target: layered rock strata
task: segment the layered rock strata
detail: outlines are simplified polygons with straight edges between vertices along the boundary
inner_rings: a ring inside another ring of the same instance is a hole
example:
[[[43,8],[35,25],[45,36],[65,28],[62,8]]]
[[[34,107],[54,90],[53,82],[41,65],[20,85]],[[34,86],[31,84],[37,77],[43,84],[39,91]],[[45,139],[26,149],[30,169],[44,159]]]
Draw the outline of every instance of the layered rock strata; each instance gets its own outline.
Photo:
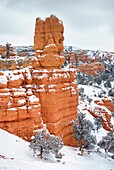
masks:
[[[79,52],[75,53],[77,52],[73,52],[71,53],[65,52],[66,58],[70,63],[70,67],[73,68],[75,68],[78,72],[82,72],[92,76],[97,76],[99,75],[99,71],[105,71],[105,67],[103,63],[100,63],[100,59],[99,56],[97,56],[93,57],[93,59],[88,56],[87,54],[83,53],[83,50],[81,53],[81,49],[79,54]]]
[[[63,140],[66,145],[74,145],[72,126],[72,120],[76,118],[77,114],[78,97],[77,88],[76,84],[74,82],[76,75],[74,70],[67,70],[55,69],[49,70],[45,69],[47,70],[38,70],[33,72],[33,80],[38,87],[39,87],[36,92],[40,94],[39,95],[41,106],[41,110],[43,122],[46,124],[48,129],[50,133],[60,136]]]
[[[40,102],[38,96],[37,98],[34,94],[33,86],[29,83],[33,80],[30,79],[30,71],[27,69],[23,70],[19,70],[11,71],[0,72],[0,128],[1,128],[21,137],[24,139],[29,140],[33,134],[34,130],[39,129],[37,128],[42,128],[41,108]]]
[[[76,84],[74,82],[76,78],[76,75],[75,70],[67,70],[61,69],[61,67],[65,61],[65,59],[63,55],[63,42],[64,38],[63,36],[64,28],[62,22],[57,18],[53,15],[52,15],[44,20],[42,20],[39,18],[36,19],[36,23],[34,41],[34,50],[36,51],[36,55],[41,68],[43,68],[43,71],[39,70],[35,72],[34,73],[33,79],[36,83],[41,89],[39,89],[41,105],[42,118],[43,118],[44,123],[46,123],[47,127],[50,132],[51,133],[60,136],[63,140],[66,145],[74,145],[73,140],[72,124],[72,120],[76,118],[77,114],[78,97],[77,88]],[[41,76],[38,75],[40,74]]]
[[[27,140],[31,140],[30,139],[33,134],[33,131],[38,130],[36,129],[42,128],[44,122],[45,123],[50,132],[63,138],[64,142],[69,145],[71,144],[72,132],[72,120],[76,118],[77,112],[78,97],[76,83],[75,85],[74,81],[76,77],[74,70],[64,70],[58,69],[46,70],[48,69],[40,70],[36,70],[27,68],[27,69],[18,70],[10,71],[0,72],[0,127]]]
[[[42,18],[37,18],[36,21],[35,29],[34,42],[34,51],[40,50],[44,50],[45,46],[49,45],[50,44],[55,44],[57,46],[58,50],[59,53],[63,52],[63,42],[64,38],[63,35],[64,29],[62,21],[59,20],[56,16],[52,15],[50,17],[45,19],[45,20],[40,19]]]
[[[73,69],[66,70],[61,68],[65,60],[65,59],[62,53],[63,51],[63,34],[64,30],[62,22],[59,19],[52,15],[52,16],[43,21],[39,18],[36,19],[36,24],[34,40],[34,48],[36,52],[36,57],[29,60],[31,62],[22,61],[22,65],[19,61],[14,64],[15,67],[11,68],[11,71],[0,71],[0,109],[1,107],[0,116],[0,127],[29,141],[31,137],[39,128],[43,128],[45,123],[50,133],[60,136],[63,140],[64,144],[73,146],[76,145],[75,139],[73,137],[72,124],[72,120],[76,118],[77,114],[78,96],[77,87],[75,83],[76,75],[75,70]]]

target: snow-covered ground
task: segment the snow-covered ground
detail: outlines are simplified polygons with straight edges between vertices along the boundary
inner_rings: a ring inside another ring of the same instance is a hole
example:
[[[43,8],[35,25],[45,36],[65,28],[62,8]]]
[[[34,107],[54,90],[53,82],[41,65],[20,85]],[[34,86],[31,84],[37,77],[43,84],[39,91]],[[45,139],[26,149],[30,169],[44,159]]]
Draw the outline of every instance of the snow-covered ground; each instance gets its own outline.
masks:
[[[35,157],[33,157],[33,155],[32,151],[30,151],[28,142],[26,142],[18,137],[0,129],[0,170],[49,170],[77,170],[104,170],[114,170],[114,160],[111,158],[105,158],[103,153],[99,155],[98,153],[94,153],[88,154],[85,152],[83,156],[80,156],[76,153],[78,153],[78,149],[73,147],[65,146],[63,147],[62,151],[61,151],[64,155],[60,162],[57,162],[53,155],[46,155],[44,156],[48,159],[46,160]],[[4,158],[1,157],[4,156]]]

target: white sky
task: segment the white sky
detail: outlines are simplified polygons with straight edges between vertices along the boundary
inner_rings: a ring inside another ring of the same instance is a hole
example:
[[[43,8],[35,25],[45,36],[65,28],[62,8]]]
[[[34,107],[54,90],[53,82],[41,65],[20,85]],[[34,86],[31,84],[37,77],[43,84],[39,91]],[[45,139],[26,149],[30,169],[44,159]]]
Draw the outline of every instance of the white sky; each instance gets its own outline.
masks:
[[[87,49],[93,49],[110,51],[114,51],[114,8],[114,0],[0,0],[0,44],[5,45],[8,41],[13,45],[33,45],[33,40],[35,25],[35,18],[39,17],[43,18],[48,17],[52,14],[55,14],[58,18],[62,20],[65,28],[64,38],[65,37],[64,45],[73,45],[80,48]]]

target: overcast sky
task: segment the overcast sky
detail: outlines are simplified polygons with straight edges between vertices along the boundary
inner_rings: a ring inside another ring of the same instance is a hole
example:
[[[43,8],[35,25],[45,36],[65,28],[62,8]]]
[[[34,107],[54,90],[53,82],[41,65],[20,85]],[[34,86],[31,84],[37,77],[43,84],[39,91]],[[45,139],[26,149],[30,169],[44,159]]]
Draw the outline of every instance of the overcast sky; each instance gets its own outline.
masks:
[[[0,44],[4,45],[7,42],[9,42],[13,45],[33,45],[33,40],[35,25],[35,18],[39,17],[43,18],[48,17],[52,14],[55,14],[59,19],[63,21],[64,26],[65,30],[64,35],[65,38],[64,45],[73,45],[80,48],[87,49],[96,49],[101,50],[114,51],[114,0],[0,0]]]

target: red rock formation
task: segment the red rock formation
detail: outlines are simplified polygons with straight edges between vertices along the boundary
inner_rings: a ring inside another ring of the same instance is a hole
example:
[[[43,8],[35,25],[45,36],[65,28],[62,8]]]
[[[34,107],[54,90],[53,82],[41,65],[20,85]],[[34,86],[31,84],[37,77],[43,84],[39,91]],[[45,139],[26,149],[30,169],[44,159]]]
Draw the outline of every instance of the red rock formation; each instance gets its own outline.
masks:
[[[5,130],[9,131],[9,132],[24,138],[24,139],[29,140],[34,133],[34,129],[35,130],[42,127],[41,108],[41,106],[38,98],[34,95],[32,91],[33,91],[32,86],[27,87],[27,85],[25,85],[25,82],[26,78],[21,70],[13,71],[7,71],[7,74],[4,72],[0,79],[4,80],[5,81],[1,81],[0,92],[0,128],[2,128]],[[23,85],[24,82],[24,87]]]
[[[98,72],[99,71],[105,71],[105,67],[104,64],[97,62],[93,62],[95,63],[83,64],[82,64],[77,67],[77,71],[79,72],[83,72],[90,75],[95,76],[99,75]]]
[[[0,45],[0,55],[2,55],[6,50],[5,46]]]
[[[34,50],[35,48],[37,58],[35,58],[26,64],[22,60],[19,66],[20,68],[28,65],[32,66],[31,69],[24,69],[16,70],[12,71],[0,72],[0,109],[0,127],[27,140],[30,140],[30,138],[34,133],[36,129],[42,128],[43,123],[46,125],[50,133],[60,136],[65,144],[75,146],[76,142],[73,137],[72,124],[72,120],[76,118],[77,114],[78,96],[77,87],[74,82],[76,78],[76,74],[74,69],[64,70],[66,69],[61,69],[62,64],[64,63],[65,59],[62,54],[63,50],[63,33],[64,29],[62,23],[59,19],[52,15],[52,16],[44,21],[38,18],[36,20],[36,24],[34,40]]]
[[[0,92],[0,106],[1,110],[0,115],[0,127],[8,131],[24,138],[25,139],[30,140],[31,135],[32,135],[34,130],[42,127],[42,118],[50,132],[61,137],[66,144],[71,145],[72,143],[71,139],[73,140],[72,124],[72,120],[76,118],[77,112],[76,105],[77,107],[78,101],[77,88],[74,82],[76,75],[74,70],[50,69],[52,70],[43,69],[45,70],[33,70],[31,72],[25,68],[25,73],[23,70],[7,71],[7,74],[2,72],[1,79],[2,81],[2,77],[5,82],[1,81]],[[64,140],[68,138],[70,140]]]
[[[89,113],[96,118],[100,118],[102,121],[102,125],[105,130],[109,131],[113,131],[114,129],[113,130],[113,125],[111,123],[111,116],[108,112],[107,113],[105,109],[97,108],[96,108],[92,111],[93,110],[88,110]]]
[[[112,112],[114,112],[114,103],[113,103],[108,99],[103,100],[105,99],[102,100],[104,106],[105,106]]]
[[[113,111],[114,107],[113,108],[114,104],[112,104],[109,100],[105,99],[101,100],[96,100],[93,102],[97,105],[96,106],[93,110],[89,109],[88,108],[89,113],[95,117],[96,118],[100,118],[102,121],[103,128],[108,131],[113,131],[114,129],[112,128],[114,128],[111,122],[111,115],[108,110]],[[105,108],[107,107],[108,109]]]
[[[105,67],[103,63],[100,63],[100,59],[99,56],[95,56],[94,59],[91,59],[88,55],[83,52],[83,49],[81,52],[81,49],[79,54],[76,54],[76,52],[68,53],[67,51],[65,55],[68,57],[66,57],[69,61],[70,59],[70,67],[72,68],[76,68],[78,72],[82,72],[88,74],[92,76],[96,76],[100,74],[97,73],[100,71],[105,71]]]
[[[46,70],[46,68],[43,72],[43,70],[33,71],[33,80],[37,86],[38,87],[39,87],[36,92],[40,94],[39,95],[41,106],[42,117],[44,122],[47,126],[48,130],[52,133],[61,137],[66,145],[72,145],[73,139],[72,124],[72,120],[76,118],[77,112],[78,99],[77,88],[76,84],[74,82],[76,75],[74,70],[68,70],[56,69]],[[69,140],[64,139],[69,137]]]
[[[59,19],[52,15],[51,17],[46,19],[44,21],[39,18],[36,19],[36,24],[34,40],[34,50],[36,51],[38,60],[43,70],[33,71],[33,80],[35,83],[39,88],[37,91],[40,95],[39,96],[41,104],[42,117],[44,122],[47,126],[48,130],[52,133],[59,136],[63,139],[64,143],[68,145],[74,145],[72,127],[72,120],[76,118],[77,114],[78,97],[76,84],[74,82],[76,75],[75,70],[63,70],[59,68],[64,64],[65,60],[64,56],[62,55],[63,49],[63,39],[64,41],[63,34],[64,30],[62,22],[58,20]]]
[[[0,45],[0,55],[5,54],[6,50],[6,46],[4,46]],[[10,47],[10,53],[13,57],[15,54],[13,51],[13,47]]]
[[[44,50],[44,47],[47,45],[51,44],[55,44],[57,47],[59,53],[63,52],[63,42],[64,38],[63,36],[64,28],[62,23],[58,18],[53,15],[49,16],[51,17],[45,19],[44,21],[39,18],[36,19],[35,33],[34,40],[34,49],[35,51],[40,50]]]

